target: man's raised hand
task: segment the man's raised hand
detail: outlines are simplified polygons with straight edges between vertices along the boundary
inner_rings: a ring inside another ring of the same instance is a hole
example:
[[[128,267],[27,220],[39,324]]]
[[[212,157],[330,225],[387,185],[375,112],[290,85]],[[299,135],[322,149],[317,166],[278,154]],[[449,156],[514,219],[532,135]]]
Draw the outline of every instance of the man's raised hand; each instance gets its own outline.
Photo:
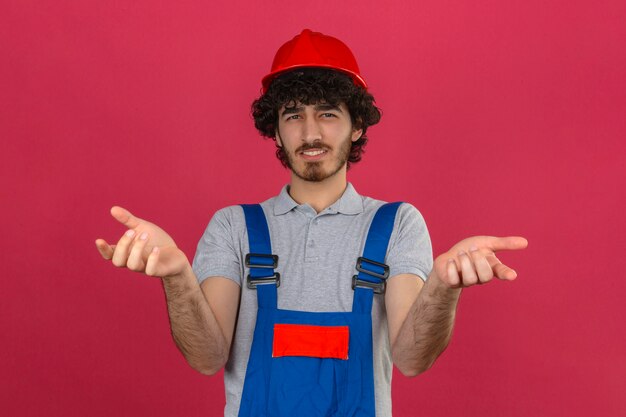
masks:
[[[115,245],[109,245],[104,239],[97,239],[95,243],[98,250],[105,260],[111,260],[113,264],[119,267],[126,267],[131,270],[144,273],[147,275],[161,277],[177,275],[183,272],[189,264],[187,257],[176,245],[173,239],[163,230],[154,224],[134,216],[122,207],[114,206],[111,210],[111,215],[128,229]]]
[[[433,271],[438,279],[450,288],[460,288],[488,282],[495,277],[504,280],[514,280],[517,275],[515,271],[504,264],[495,256],[495,252],[503,250],[519,250],[527,247],[528,241],[522,237],[509,237],[475,236],[463,240],[456,244],[447,252],[437,257],[434,263]]]

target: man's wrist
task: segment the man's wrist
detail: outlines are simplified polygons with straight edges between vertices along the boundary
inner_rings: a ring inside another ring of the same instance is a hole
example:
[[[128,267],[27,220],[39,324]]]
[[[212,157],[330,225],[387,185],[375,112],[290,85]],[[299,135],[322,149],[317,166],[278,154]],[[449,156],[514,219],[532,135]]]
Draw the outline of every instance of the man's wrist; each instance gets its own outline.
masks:
[[[430,273],[424,289],[427,291],[424,291],[425,295],[437,301],[454,301],[458,299],[460,295],[462,288],[453,288],[448,285],[439,278],[434,269]]]
[[[191,278],[195,279],[195,275],[193,272],[192,266],[187,262],[183,269],[180,273],[166,276],[162,277],[162,282],[163,280],[164,285],[178,285],[182,284],[187,281]]]

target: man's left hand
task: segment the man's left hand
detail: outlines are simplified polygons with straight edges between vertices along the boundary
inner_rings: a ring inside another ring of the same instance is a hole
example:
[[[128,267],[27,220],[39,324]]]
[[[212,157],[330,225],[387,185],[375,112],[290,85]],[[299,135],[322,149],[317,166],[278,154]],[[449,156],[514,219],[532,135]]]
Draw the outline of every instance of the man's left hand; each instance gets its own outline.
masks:
[[[504,280],[514,280],[518,274],[512,269],[504,264],[496,257],[495,252],[505,250],[519,250],[527,247],[528,241],[522,237],[514,237],[475,236],[463,240],[456,244],[447,252],[439,256],[435,259],[432,273],[448,288],[462,288],[491,281],[494,277]]]

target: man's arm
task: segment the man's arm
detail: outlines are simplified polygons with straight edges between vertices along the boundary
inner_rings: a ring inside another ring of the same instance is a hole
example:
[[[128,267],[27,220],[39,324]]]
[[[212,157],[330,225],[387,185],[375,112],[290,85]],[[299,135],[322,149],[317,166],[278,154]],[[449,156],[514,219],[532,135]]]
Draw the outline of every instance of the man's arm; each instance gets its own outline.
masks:
[[[451,337],[456,307],[460,293],[460,289],[452,289],[449,293],[446,288],[441,288],[431,274],[425,284],[420,277],[409,274],[402,274],[391,279],[387,287],[386,300],[390,341],[393,361],[396,366],[405,376],[415,376],[429,369],[440,354],[445,350]]]
[[[179,348],[191,366],[203,374],[212,375],[222,368],[227,361],[238,309],[240,289],[239,285],[232,280],[222,277],[213,277],[204,281],[201,288],[185,254],[176,245],[172,238],[162,229],[156,225],[133,215],[125,209],[116,206],[111,209],[112,216],[128,228],[116,245],[110,245],[102,239],[97,239],[95,243],[101,255],[118,267],[123,267],[149,276],[160,277],[165,291],[173,338]]]
[[[411,275],[393,277],[390,281],[386,297],[393,362],[402,373],[408,376],[415,376],[429,369],[448,344],[452,333],[456,309],[462,288],[488,282],[495,277],[504,280],[514,280],[517,275],[512,269],[501,263],[495,255],[495,251],[523,249],[528,243],[525,238],[517,237],[500,238],[487,236],[477,236],[461,241],[436,259],[428,280],[424,285],[411,279]]]
[[[213,277],[204,281],[200,287],[190,265],[180,275],[168,277],[163,277],[162,281],[166,296],[172,335],[177,346],[191,367],[205,375],[212,375],[219,371],[227,362],[232,341],[239,303],[240,288],[238,284],[229,279],[222,277]]]

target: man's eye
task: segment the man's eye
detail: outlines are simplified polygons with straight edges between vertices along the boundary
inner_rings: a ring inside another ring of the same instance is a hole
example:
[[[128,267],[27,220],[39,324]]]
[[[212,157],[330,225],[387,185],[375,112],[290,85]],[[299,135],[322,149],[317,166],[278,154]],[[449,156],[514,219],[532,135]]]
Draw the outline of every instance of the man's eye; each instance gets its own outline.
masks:
[[[290,120],[295,119],[301,117],[298,115],[292,115],[288,117],[287,120]]]
[[[327,117],[334,117],[336,116],[332,113],[323,113],[322,116]]]

